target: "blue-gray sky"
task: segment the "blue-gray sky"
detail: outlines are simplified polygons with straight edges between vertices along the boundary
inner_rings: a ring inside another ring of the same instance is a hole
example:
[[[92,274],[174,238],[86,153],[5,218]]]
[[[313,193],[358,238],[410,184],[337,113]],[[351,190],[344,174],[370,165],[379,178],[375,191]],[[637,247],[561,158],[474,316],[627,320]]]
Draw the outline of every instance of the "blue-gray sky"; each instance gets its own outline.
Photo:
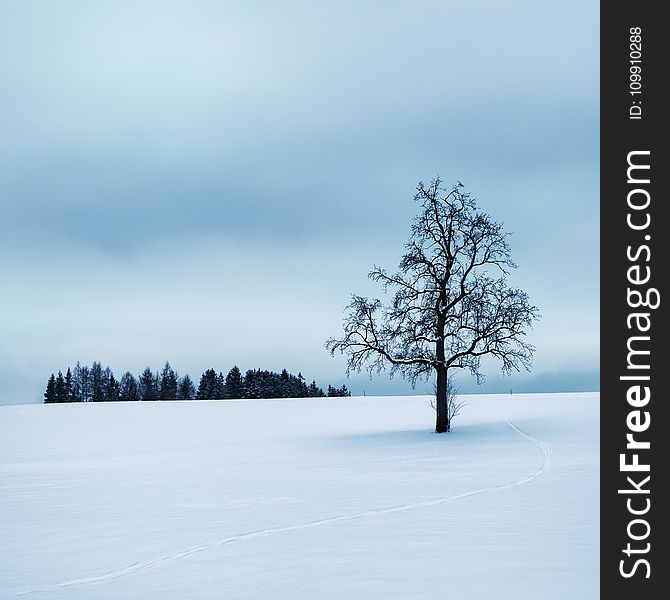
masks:
[[[197,378],[205,368],[287,368],[324,384],[344,382],[344,360],[329,358],[322,341],[338,333],[350,291],[374,293],[365,275],[373,263],[393,268],[400,258],[415,208],[411,200],[417,182],[439,175],[448,183],[461,179],[483,208],[513,231],[514,282],[527,290],[544,317],[529,337],[537,347],[534,373],[501,380],[492,364],[486,386],[478,388],[464,375],[463,391],[598,389],[599,15],[597,2],[407,2],[0,1],[0,207],[0,403],[40,401],[47,375],[78,361],[102,360],[118,374],[165,362]],[[402,393],[408,389],[400,380],[351,379],[353,393]]]

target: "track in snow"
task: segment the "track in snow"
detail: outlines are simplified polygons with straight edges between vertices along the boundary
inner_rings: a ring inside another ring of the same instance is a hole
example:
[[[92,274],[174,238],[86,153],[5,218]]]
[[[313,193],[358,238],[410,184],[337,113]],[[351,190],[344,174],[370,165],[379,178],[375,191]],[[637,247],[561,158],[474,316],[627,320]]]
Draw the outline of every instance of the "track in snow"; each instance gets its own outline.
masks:
[[[190,547],[159,558],[141,561],[95,576],[84,577],[37,588],[16,592],[16,597],[39,592],[46,592],[60,588],[98,584],[118,579],[128,575],[163,565],[206,550],[239,542],[285,532],[314,528],[328,524],[407,511],[416,508],[436,506],[445,503],[488,492],[513,488],[530,483],[543,473],[548,468],[550,461],[550,451],[545,443],[529,435],[516,426],[513,422],[507,420],[507,425],[518,434],[537,446],[542,451],[542,461],[537,470],[530,475],[510,483],[480,488],[467,492],[450,496],[445,496],[419,502],[381,509],[373,509],[353,514],[331,517],[306,523],[277,527],[245,533],[230,537],[208,544]]]

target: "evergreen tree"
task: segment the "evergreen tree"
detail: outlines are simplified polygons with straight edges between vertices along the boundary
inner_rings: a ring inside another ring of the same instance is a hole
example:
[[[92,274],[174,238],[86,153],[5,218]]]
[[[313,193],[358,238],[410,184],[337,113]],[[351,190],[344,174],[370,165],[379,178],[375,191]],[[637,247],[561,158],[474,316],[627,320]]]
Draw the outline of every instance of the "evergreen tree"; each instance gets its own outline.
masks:
[[[91,401],[92,395],[92,380],[90,370],[88,366],[85,365],[80,368],[80,402],[87,402]]]
[[[132,373],[126,372],[121,378],[119,386],[119,399],[123,401],[139,401],[141,397],[139,387],[136,379]]]
[[[215,399],[221,397],[220,390],[220,384],[219,379],[214,369],[212,368],[206,370],[201,377],[197,392],[197,399]]]
[[[158,387],[157,376],[155,376],[149,367],[146,367],[140,376],[139,381],[139,387],[140,399],[144,401],[151,401],[158,400]]]
[[[317,386],[317,385],[314,379],[311,384],[308,387],[309,398],[310,397],[323,397],[325,396],[324,392],[321,388]]]
[[[258,386],[258,378],[255,370],[247,370],[243,379],[244,398],[260,398]]]
[[[55,382],[55,402],[60,403],[65,403],[68,401],[65,383],[65,381],[62,373],[59,369]]]
[[[240,369],[235,365],[228,373],[225,379],[224,393],[223,397],[231,399],[244,397],[243,381]]]
[[[299,371],[297,378],[298,378],[297,393],[294,397],[308,397],[308,389],[303,375]]]
[[[105,391],[105,375],[101,363],[97,361],[94,361],[91,366],[90,374],[91,378],[91,386],[92,392],[91,401],[96,402],[104,401],[106,396]]]
[[[196,395],[196,391],[193,383],[189,375],[187,373],[179,382],[177,390],[177,399],[182,400],[190,400],[194,399]]]
[[[222,372],[217,375],[216,382],[214,399],[223,399],[225,396],[225,378]]]
[[[66,402],[74,402],[73,383],[71,370],[68,366],[65,377],[65,388]]]
[[[283,369],[280,374],[278,378],[278,384],[276,387],[275,393],[271,397],[282,397],[286,398],[294,396],[293,391],[295,378],[289,374],[287,370]]]
[[[78,360],[72,372],[72,394],[74,402],[82,402],[84,401],[82,393],[82,366]]]
[[[209,368],[201,376],[198,386],[196,394],[196,399],[201,400],[208,399],[209,395],[208,384],[208,378]]]
[[[352,395],[345,385],[339,388],[329,385],[327,395],[329,397],[347,397]]]
[[[120,400],[120,386],[114,377],[113,373],[110,373],[106,393],[106,401],[116,401]]]
[[[56,403],[56,388],[55,390],[56,382],[55,375],[52,373],[48,380],[45,393],[44,394],[44,403]]]
[[[169,362],[166,362],[160,375],[159,396],[160,400],[174,400],[177,398],[178,376],[171,367]]]
[[[118,400],[118,389],[116,398],[114,398],[114,390],[110,389],[114,380],[114,384],[118,387],[118,383],[115,379],[112,372],[111,368],[107,366],[103,369],[102,374],[102,389],[103,401],[109,401]]]

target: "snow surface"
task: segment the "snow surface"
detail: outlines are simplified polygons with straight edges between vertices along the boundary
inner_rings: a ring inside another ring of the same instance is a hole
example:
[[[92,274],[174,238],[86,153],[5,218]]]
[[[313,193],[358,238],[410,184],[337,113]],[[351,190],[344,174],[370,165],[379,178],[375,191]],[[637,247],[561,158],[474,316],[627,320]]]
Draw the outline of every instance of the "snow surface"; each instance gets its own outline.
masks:
[[[0,598],[89,600],[106,599],[391,599],[596,599],[599,593],[599,394],[469,396],[451,434],[432,434],[433,414],[428,397],[350,398],[49,405],[0,407]]]

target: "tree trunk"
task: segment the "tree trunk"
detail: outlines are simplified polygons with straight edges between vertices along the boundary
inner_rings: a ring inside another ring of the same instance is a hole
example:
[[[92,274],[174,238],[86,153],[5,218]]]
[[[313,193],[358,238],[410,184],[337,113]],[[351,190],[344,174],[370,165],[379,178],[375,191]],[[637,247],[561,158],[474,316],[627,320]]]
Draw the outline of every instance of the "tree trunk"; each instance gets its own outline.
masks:
[[[447,397],[447,369],[443,364],[439,364],[437,368],[437,377],[436,410],[436,426],[435,433],[441,433],[448,432],[450,428]],[[441,352],[444,356],[444,351]]]

